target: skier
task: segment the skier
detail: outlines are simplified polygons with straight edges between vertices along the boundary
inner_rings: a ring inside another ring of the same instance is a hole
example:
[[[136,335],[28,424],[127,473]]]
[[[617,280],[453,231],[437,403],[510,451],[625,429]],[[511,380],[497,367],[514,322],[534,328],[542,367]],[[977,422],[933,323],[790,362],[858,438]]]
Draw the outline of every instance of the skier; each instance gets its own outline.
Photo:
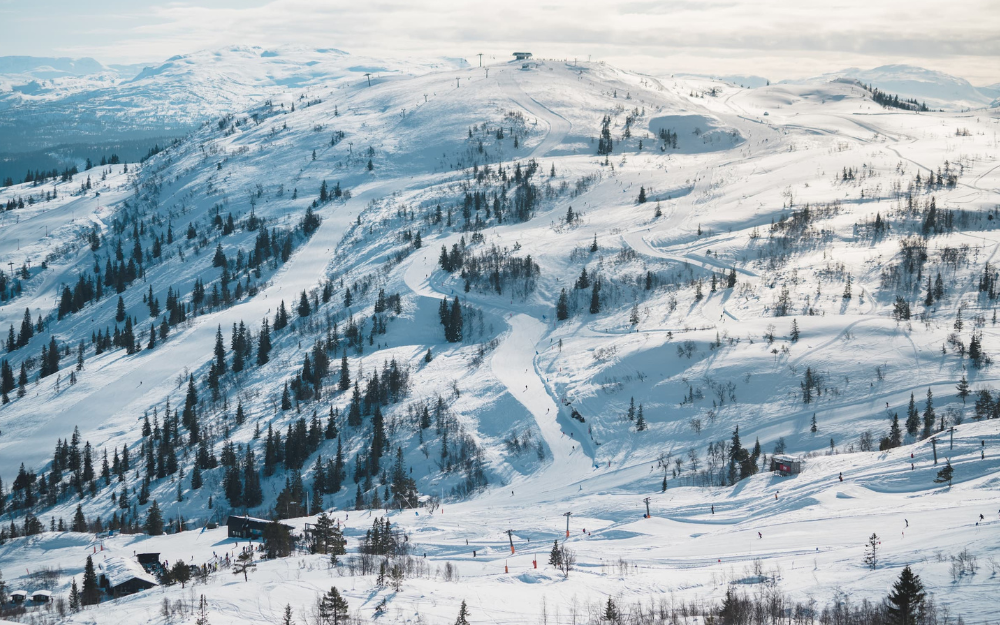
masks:
[[[760,531],[759,533],[758,531],[759,539],[762,539],[762,535]]]
[[[904,520],[906,524],[907,529],[909,525],[908,522],[908,521],[909,520],[905,519]]]
[[[714,503],[711,507],[711,514],[714,515]]]
[[[842,482],[843,482],[843,479],[842,472],[840,472],[839,477],[839,481]]]

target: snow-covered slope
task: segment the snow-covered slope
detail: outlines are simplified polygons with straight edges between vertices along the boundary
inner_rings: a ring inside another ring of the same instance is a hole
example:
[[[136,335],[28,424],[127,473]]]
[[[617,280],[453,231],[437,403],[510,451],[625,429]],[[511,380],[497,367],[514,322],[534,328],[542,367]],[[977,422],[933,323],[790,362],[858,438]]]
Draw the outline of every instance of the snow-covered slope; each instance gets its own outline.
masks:
[[[245,465],[251,448],[261,469],[268,429],[284,434],[331,417],[340,437],[318,433],[295,464],[276,461],[250,514],[271,514],[288,479],[301,474],[310,497],[346,523],[351,551],[379,511],[355,511],[394,498],[379,469],[365,479],[375,439],[384,434],[382,471],[398,465],[413,479],[426,507],[390,514],[430,566],[396,594],[373,586],[373,577],[328,571],[321,555],[263,563],[248,585],[225,572],[201,590],[212,602],[213,622],[274,621],[287,602],[304,616],[320,591],[335,583],[367,619],[383,598],[394,622],[452,621],[464,597],[478,622],[520,622],[593,609],[611,595],[623,606],[670,592],[680,601],[717,600],[731,583],[750,585],[771,574],[797,600],[829,601],[835,589],[878,600],[906,562],[914,565],[940,603],[969,621],[991,618],[987,566],[949,582],[950,558],[966,547],[983,559],[995,553],[997,444],[996,403],[995,257],[1000,179],[995,114],[916,113],[879,107],[861,87],[845,82],[770,85],[749,90],[698,77],[654,79],[609,67],[546,62],[389,74],[376,64],[347,67],[341,83],[313,79],[238,114],[218,118],[139,166],[106,165],[63,182],[3,189],[0,201],[35,200],[1,215],[0,259],[7,274],[23,265],[19,286],[0,307],[0,333],[42,316],[42,331],[5,356],[15,373],[27,362],[28,384],[0,409],[0,475],[8,492],[20,466],[51,478],[53,447],[77,428],[98,463],[127,447],[137,465],[76,495],[64,470],[64,494],[42,497],[30,510],[41,518],[71,519],[78,503],[86,517],[144,519],[150,504],[137,502],[147,470],[145,451],[163,443],[142,427],[183,408],[193,380],[195,434],[185,418],[175,450],[177,470],[152,471],[148,488],[168,516],[198,526],[245,509],[223,490],[226,467],[200,467],[201,488],[190,487],[200,449]],[[13,540],[0,551],[8,579],[27,567],[56,566],[78,577],[91,537],[57,532]],[[109,554],[159,550],[168,558],[205,562],[236,547],[218,530],[156,538],[118,537],[102,543]],[[729,486],[728,448],[737,427],[744,447],[804,456],[803,474],[788,479],[763,471]],[[100,299],[59,317],[61,286],[106,275],[121,243],[122,263],[141,258],[142,271]],[[174,588],[145,593],[71,617],[109,622],[158,622],[162,599],[186,596]],[[258,365],[255,335],[246,368],[234,374],[230,328],[243,322],[253,336],[284,302],[292,322],[271,334],[271,358]],[[579,564],[566,582],[542,564],[569,511]],[[96,349],[90,336],[115,328],[119,292],[142,350]],[[169,288],[191,305],[196,279],[208,293],[150,347],[148,329],[160,327]],[[314,491],[311,485],[340,447],[346,466],[343,488]],[[462,304],[462,340],[447,342],[439,311],[443,297]],[[339,387],[341,357],[365,402],[358,426],[348,423],[353,390]],[[872,531],[882,536],[883,565],[868,573],[861,547]],[[54,337],[62,355],[59,372],[39,378],[39,355]],[[280,243],[265,262],[251,262],[262,232],[258,219]],[[220,327],[226,368],[213,398],[213,346]],[[302,368],[321,351],[333,363],[317,385]],[[896,413],[902,425],[901,446],[876,452]],[[433,569],[458,562],[463,583],[443,584]],[[953,487],[934,481],[947,458],[955,469]],[[370,383],[374,371],[382,379],[409,380],[383,393]],[[188,72],[182,59],[169,61],[157,76]],[[518,549],[504,574],[509,529]],[[604,125],[614,148],[598,153]],[[322,223],[302,226],[311,206]],[[906,433],[911,396],[917,414]],[[641,517],[646,496],[654,518]],[[161,307],[150,316],[149,292]]]
[[[898,95],[902,99],[915,99],[935,109],[956,110],[971,108],[980,108],[988,105],[996,96],[983,89],[976,88],[964,79],[941,72],[908,65],[893,64],[869,69],[849,68],[819,77],[820,81],[836,78],[850,78],[892,94]]]

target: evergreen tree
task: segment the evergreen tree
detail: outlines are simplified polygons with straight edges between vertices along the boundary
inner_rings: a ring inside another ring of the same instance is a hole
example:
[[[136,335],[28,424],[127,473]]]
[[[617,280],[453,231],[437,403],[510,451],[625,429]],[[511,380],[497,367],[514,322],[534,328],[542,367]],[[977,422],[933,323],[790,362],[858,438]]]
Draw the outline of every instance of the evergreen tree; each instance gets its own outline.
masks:
[[[562,561],[562,552],[558,543],[558,540],[554,540],[554,544],[549,557],[548,564],[553,566],[557,568],[561,567]]]
[[[300,297],[300,301],[297,308],[298,315],[301,317],[308,317],[311,312],[311,307],[305,290],[303,290]]]
[[[893,588],[887,599],[886,608],[891,621],[895,625],[915,625],[923,614],[925,595],[924,588],[919,576],[914,574],[908,564],[901,572],[898,580],[893,584]]]
[[[647,425],[643,413],[643,407],[640,403],[638,410],[637,418],[636,423],[636,430],[641,432],[647,430]]]
[[[890,429],[889,440],[889,444],[892,449],[900,446],[902,442],[902,434],[899,422],[898,413],[894,413]]]
[[[933,397],[931,389],[928,387],[925,411],[923,415],[923,422],[924,426],[923,430],[923,434],[925,438],[931,435],[935,419],[935,414],[933,406]]]
[[[261,366],[265,364],[269,361],[269,352],[271,351],[270,330],[267,319],[265,318],[262,323],[262,328],[258,337],[257,365]]]
[[[217,325],[217,330],[214,350],[215,360],[215,367],[218,376],[226,372],[225,350],[221,330],[221,325]]]
[[[600,313],[600,296],[599,298],[600,283],[597,279],[593,281],[592,291],[589,311],[591,315]]]
[[[868,539],[866,543],[864,560],[865,564],[873,570],[875,570],[877,566],[877,553],[880,546],[880,539],[874,532]]]
[[[158,536],[163,534],[163,518],[156,499],[154,499],[149,509],[144,527],[147,534],[151,536]]]
[[[98,580],[94,564],[89,554],[86,561],[80,598],[80,603],[84,606],[95,605],[101,602],[101,592],[98,584]]]
[[[951,487],[953,476],[953,467],[950,463],[950,460],[946,460],[946,465],[940,470],[939,470],[935,479],[935,483],[942,483],[947,482]]]
[[[964,373],[962,377],[956,388],[958,397],[963,401],[963,404],[965,404],[967,398],[971,392],[970,387]]]
[[[69,605],[71,612],[77,613],[82,609],[82,600],[75,577],[74,577],[72,581],[69,598]]]
[[[465,600],[463,600],[461,604],[459,614],[456,621],[455,625],[469,625],[468,618],[469,614]]]
[[[349,614],[348,616],[349,606],[347,602],[335,587],[331,587],[330,591],[324,594],[320,600],[318,608],[319,618],[324,625],[340,625],[348,622]]]
[[[907,433],[911,436],[916,436],[920,426],[919,413],[916,407],[914,393],[911,392],[911,395],[907,411],[907,418],[905,424]]]
[[[345,348],[341,361],[340,375],[338,383],[338,387],[341,392],[348,390],[350,387],[350,377],[347,357]]]
[[[561,321],[568,319],[569,314],[568,305],[568,297],[565,288],[563,288],[558,299],[556,310],[556,318]]]
[[[82,509],[82,505],[79,503],[74,514],[74,519],[71,527],[71,531],[81,533],[87,533],[87,523]]]

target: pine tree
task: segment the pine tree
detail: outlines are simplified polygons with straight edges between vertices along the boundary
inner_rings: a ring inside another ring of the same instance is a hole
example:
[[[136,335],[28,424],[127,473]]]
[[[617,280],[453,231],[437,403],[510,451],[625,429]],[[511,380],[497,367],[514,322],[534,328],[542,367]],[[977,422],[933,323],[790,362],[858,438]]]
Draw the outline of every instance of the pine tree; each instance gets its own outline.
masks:
[[[257,366],[261,366],[265,364],[269,361],[269,353],[271,349],[270,330],[267,319],[265,318],[262,323],[262,328],[258,338]]]
[[[348,621],[348,616],[349,606],[347,602],[335,587],[331,587],[330,591],[324,594],[320,600],[318,609],[321,622],[325,624],[334,625],[339,625]]]
[[[958,391],[958,396],[963,402],[964,405],[967,398],[971,392],[970,387],[966,378],[964,373],[959,383],[956,387]]]
[[[647,200],[646,193],[643,185],[642,187],[641,185],[637,203],[642,204],[646,202]]]
[[[603,618],[610,624],[614,624],[618,622],[618,612],[615,604],[612,598],[609,596],[606,603]]]
[[[92,557],[88,555],[86,561],[80,598],[80,603],[84,606],[95,605],[101,602],[101,592],[98,583],[98,579]]]
[[[226,369],[225,351],[221,329],[221,325],[218,324],[214,350],[216,371],[218,375],[225,373]]]
[[[900,446],[902,442],[902,435],[899,420],[898,413],[894,413],[891,425],[889,437],[889,444],[892,449]]]
[[[345,348],[341,361],[340,375],[338,383],[338,387],[341,392],[348,390],[350,387],[350,377],[347,358]]]
[[[919,576],[914,574],[908,564],[902,571],[898,580],[893,584],[893,588],[887,599],[886,609],[893,625],[915,625],[923,614],[924,603],[926,594]]]
[[[920,426],[919,413],[916,407],[914,393],[911,392],[911,396],[907,411],[907,418],[905,424],[907,433],[911,436],[916,436]]]
[[[568,319],[569,314],[568,305],[568,297],[565,288],[563,288],[558,299],[556,309],[556,318],[561,321]]]
[[[640,403],[638,410],[636,422],[636,431],[643,431],[647,429],[647,425],[643,413],[643,407]]]
[[[468,618],[469,614],[465,600],[463,600],[461,604],[459,614],[456,621],[455,625],[469,625]]]
[[[302,290],[300,297],[300,301],[297,308],[298,315],[301,317],[308,317],[311,312],[311,307],[305,290]]]
[[[796,319],[793,319],[791,329],[790,340],[794,343],[798,341],[800,337],[800,333],[798,325]]]
[[[811,420],[810,431],[815,434],[818,430],[817,423],[816,414],[815,412],[812,416]]]
[[[924,422],[923,434],[925,438],[931,435],[935,419],[935,414],[933,406],[933,397],[931,389],[928,387],[925,411],[923,415],[923,424]]]
[[[281,410],[286,411],[292,408],[289,390],[287,381],[285,383],[281,399]]]
[[[589,310],[590,314],[600,314],[600,295],[599,297],[600,284],[598,280],[594,280],[592,288],[592,292],[590,306]]]
[[[79,503],[74,514],[74,519],[72,524],[71,531],[81,533],[87,533],[87,523],[82,509],[82,505]]]
[[[871,568],[871,570],[875,570],[877,566],[877,553],[880,546],[880,539],[874,532],[868,539],[866,543],[864,560],[865,564]]]
[[[147,534],[151,536],[158,536],[163,534],[163,518],[156,499],[154,499],[149,509],[144,528]]]
[[[72,581],[69,598],[69,605],[71,612],[75,613],[80,611],[82,607],[82,600],[75,577],[74,577]]]
[[[554,544],[549,557],[548,564],[558,568],[562,565],[562,551],[559,546],[558,540],[554,540]]]
[[[953,476],[953,467],[950,463],[950,460],[946,460],[946,465],[940,470],[939,470],[935,479],[935,483],[942,483],[947,482],[951,487]]]

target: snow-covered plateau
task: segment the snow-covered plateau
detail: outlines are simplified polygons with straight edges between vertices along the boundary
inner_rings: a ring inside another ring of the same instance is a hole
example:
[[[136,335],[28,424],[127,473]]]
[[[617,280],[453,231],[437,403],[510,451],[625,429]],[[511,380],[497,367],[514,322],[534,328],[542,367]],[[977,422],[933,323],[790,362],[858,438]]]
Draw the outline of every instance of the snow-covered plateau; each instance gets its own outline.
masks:
[[[4,603],[0,617],[26,623],[335,623],[319,599],[335,587],[356,622],[453,623],[465,601],[471,623],[731,623],[717,608],[739,596],[771,607],[762,622],[846,622],[837,611],[881,603],[906,565],[921,577],[939,624],[996,622],[1000,554],[1000,335],[996,312],[1000,298],[1000,110],[960,85],[954,110],[929,110],[899,92],[840,75],[750,89],[710,78],[641,75],[599,63],[533,60],[487,65],[361,61],[338,51],[255,53],[244,76],[195,71],[199,56],[179,57],[127,80],[153,90],[155,75],[194,72],[205,84],[177,81],[181,109],[193,111],[213,83],[250,85],[206,106],[219,112],[187,134],[138,164],[109,159],[89,169],[0,187],[0,388],[0,569],[6,590],[30,593],[24,604]],[[157,586],[75,610],[70,591],[83,585],[86,561],[119,577],[142,552],[203,567],[184,584],[168,574]],[[284,520],[301,539],[290,547],[275,524],[248,568],[246,540],[226,533],[230,515]],[[327,517],[342,530],[347,552],[331,559],[340,542],[316,540]],[[896,84],[928,79],[910,67]],[[52,603],[32,602],[36,590],[51,590]],[[155,118],[154,98],[140,112]]]

